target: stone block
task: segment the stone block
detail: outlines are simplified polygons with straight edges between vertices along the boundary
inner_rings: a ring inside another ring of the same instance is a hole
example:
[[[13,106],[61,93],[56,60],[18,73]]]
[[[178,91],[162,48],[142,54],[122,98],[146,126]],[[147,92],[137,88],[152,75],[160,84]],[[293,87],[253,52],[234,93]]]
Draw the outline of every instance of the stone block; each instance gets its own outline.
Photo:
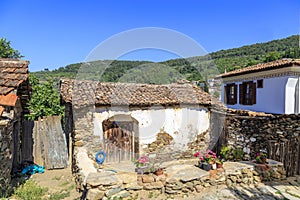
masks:
[[[281,177],[281,174],[277,172],[274,172],[273,177],[273,178],[278,179],[282,178]]]
[[[77,141],[73,144],[78,147],[82,147],[84,144],[85,143],[81,140]]]
[[[143,175],[142,178],[142,182],[145,183],[150,183],[154,182],[154,177],[151,175]]]
[[[128,184],[124,187],[128,190],[142,190],[143,188],[143,186],[136,184]]]
[[[259,176],[255,176],[254,175],[253,180],[257,182],[261,182],[261,177]]]
[[[202,192],[203,188],[204,187],[200,185],[196,185],[195,188],[196,192],[198,193]]]
[[[106,186],[110,186],[119,184],[123,184],[122,183],[117,177],[115,174],[116,173],[105,171],[107,172],[97,173],[89,173],[86,180],[87,185],[90,185],[92,187],[96,187],[101,185]]]
[[[121,199],[129,197],[131,194],[130,192],[126,191],[122,191],[116,194],[111,196],[112,197],[108,199]]]
[[[118,188],[111,189],[106,192],[106,196],[108,196],[109,197],[118,193],[123,189],[121,188],[118,187]]]
[[[146,190],[152,190],[161,189],[165,186],[160,182],[152,182],[152,183],[145,185],[144,188]]]
[[[86,199],[89,200],[98,200],[103,198],[104,196],[104,192],[97,189],[89,189],[87,195]]]

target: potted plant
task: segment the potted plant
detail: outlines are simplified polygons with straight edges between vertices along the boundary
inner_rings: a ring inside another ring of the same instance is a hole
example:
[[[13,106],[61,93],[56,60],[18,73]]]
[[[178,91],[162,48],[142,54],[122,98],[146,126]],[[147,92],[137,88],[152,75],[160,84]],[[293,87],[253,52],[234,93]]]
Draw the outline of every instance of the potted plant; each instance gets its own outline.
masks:
[[[267,155],[266,151],[261,150],[261,151],[256,154],[256,159],[255,157],[256,162],[260,164],[264,164],[267,163]]]
[[[163,174],[163,169],[159,167],[159,169],[158,167],[155,173],[158,177],[159,176]]]
[[[199,167],[202,167],[204,170],[209,171],[211,169],[215,169],[216,167],[215,159],[217,158],[216,154],[212,151],[211,150],[207,150],[204,154],[205,155],[201,156],[200,152],[196,152],[194,155],[195,157],[199,157],[200,158],[199,163]]]
[[[149,162],[149,158],[145,155],[140,156],[137,160],[136,158],[134,161],[135,166],[136,165],[135,171],[139,174],[144,174],[145,170],[147,169],[147,165]]]
[[[217,165],[215,159],[211,159],[209,162],[210,165],[212,170],[213,170],[217,169]]]
[[[223,160],[221,160],[217,158],[216,160],[216,164],[217,168],[223,168]]]
[[[199,157],[200,158],[198,162],[198,167],[202,169],[203,169],[203,166],[204,162],[205,161],[201,160],[200,156],[200,152],[199,151],[195,153],[194,156],[195,157]]]

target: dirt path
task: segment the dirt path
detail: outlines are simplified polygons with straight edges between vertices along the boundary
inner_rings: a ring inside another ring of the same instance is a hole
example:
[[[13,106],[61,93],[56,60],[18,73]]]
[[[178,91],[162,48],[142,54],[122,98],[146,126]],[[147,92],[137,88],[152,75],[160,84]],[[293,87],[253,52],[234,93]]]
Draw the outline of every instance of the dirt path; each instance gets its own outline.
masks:
[[[40,186],[43,187],[48,188],[48,194],[59,194],[66,193],[67,198],[62,198],[65,200],[69,200],[80,199],[81,194],[76,191],[74,179],[72,175],[70,167],[65,169],[47,170],[42,174],[35,174],[30,178],[33,180]]]

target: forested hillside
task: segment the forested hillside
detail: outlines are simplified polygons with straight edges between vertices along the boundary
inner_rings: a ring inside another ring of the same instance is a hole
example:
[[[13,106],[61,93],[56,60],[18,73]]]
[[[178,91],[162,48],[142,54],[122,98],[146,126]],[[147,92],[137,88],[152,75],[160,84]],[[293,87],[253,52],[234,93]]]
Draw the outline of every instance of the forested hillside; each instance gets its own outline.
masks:
[[[104,81],[114,82],[118,81],[125,82],[158,83],[158,84],[172,82],[179,78],[185,78],[188,80],[203,81],[225,71],[225,70],[230,71],[263,62],[266,62],[282,58],[300,58],[299,36],[295,35],[283,39],[275,40],[268,42],[249,45],[238,48],[217,51],[204,56],[193,57],[184,59],[175,59],[157,63],[145,61],[124,61],[120,60],[112,61],[107,60],[103,61],[97,61],[86,63],[80,63],[72,64],[50,71],[46,69],[38,72],[34,72],[35,75],[42,80],[45,80],[48,76],[58,81],[62,77],[74,78],[93,79]]]

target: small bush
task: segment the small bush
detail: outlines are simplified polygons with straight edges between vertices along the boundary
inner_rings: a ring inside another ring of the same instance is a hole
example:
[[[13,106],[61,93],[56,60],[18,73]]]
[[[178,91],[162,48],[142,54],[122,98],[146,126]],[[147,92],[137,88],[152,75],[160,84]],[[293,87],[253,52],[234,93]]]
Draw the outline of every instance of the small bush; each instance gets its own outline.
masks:
[[[241,161],[243,159],[244,153],[243,149],[239,148],[237,148],[233,150],[233,154],[235,162],[236,161]]]
[[[46,193],[48,189],[46,188],[41,187],[37,185],[34,181],[30,180],[27,181],[27,182],[16,189],[14,194],[18,199],[27,200],[41,200],[42,198]]]

